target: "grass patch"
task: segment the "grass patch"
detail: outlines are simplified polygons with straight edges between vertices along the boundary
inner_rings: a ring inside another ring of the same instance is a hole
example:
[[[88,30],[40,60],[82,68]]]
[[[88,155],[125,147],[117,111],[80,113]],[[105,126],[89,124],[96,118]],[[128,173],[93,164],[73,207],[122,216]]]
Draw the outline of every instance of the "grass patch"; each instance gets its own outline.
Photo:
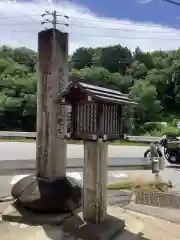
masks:
[[[115,190],[118,189],[125,189],[132,190],[133,184],[132,186],[132,182],[126,181],[122,181],[120,182],[109,184],[107,184],[107,189]]]
[[[127,181],[116,182],[118,183],[109,184],[107,185],[107,189],[112,190],[129,190],[142,191],[146,191],[151,192],[158,191],[167,192],[168,190],[168,188],[173,188],[172,183],[170,180],[168,183],[158,182],[156,182],[142,183]]]

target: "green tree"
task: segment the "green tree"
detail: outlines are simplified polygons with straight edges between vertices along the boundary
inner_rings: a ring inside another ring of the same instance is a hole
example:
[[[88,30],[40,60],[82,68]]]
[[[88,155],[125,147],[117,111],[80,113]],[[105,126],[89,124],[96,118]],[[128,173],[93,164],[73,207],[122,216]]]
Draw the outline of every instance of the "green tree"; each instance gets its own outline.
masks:
[[[137,61],[144,64],[148,69],[150,69],[154,68],[154,65],[153,60],[150,53],[145,53],[141,51],[139,47],[138,46],[135,50],[134,54],[133,55],[133,60],[136,61]]]
[[[139,102],[136,111],[136,125],[142,125],[147,121],[158,121],[163,117],[169,119],[178,118],[179,114],[180,94],[180,49],[169,51],[156,51],[149,53],[143,52],[137,47],[133,55],[130,50],[120,45],[94,48],[78,48],[69,58],[69,70],[71,75],[80,77],[88,83],[118,90],[131,96],[135,100]],[[0,46],[0,130],[6,129],[11,130],[15,129],[29,131],[35,131],[36,119],[36,84],[37,80],[36,69],[37,53],[31,50],[24,48],[13,48],[6,46]]]
[[[153,121],[158,121],[162,119],[162,111],[163,109],[160,102],[157,98],[157,94],[155,86],[149,84],[149,82],[142,80],[138,80],[132,88],[131,87],[130,95],[133,100],[139,103],[136,108],[136,121],[138,124],[142,124],[146,122]]]
[[[88,49],[84,48],[80,48],[76,50],[73,54],[71,58],[71,62],[72,68],[81,69],[87,67],[91,67],[92,63],[92,49],[90,48]]]
[[[129,69],[128,67],[127,74],[132,76],[133,78],[140,79],[145,77],[148,71],[148,70],[144,63],[141,63],[137,61],[134,61],[131,65]]]
[[[131,64],[132,60],[132,55],[129,49],[120,45],[115,45],[117,46],[113,46],[102,48],[102,50],[100,60],[100,64],[111,72],[118,72],[124,75],[128,66]]]

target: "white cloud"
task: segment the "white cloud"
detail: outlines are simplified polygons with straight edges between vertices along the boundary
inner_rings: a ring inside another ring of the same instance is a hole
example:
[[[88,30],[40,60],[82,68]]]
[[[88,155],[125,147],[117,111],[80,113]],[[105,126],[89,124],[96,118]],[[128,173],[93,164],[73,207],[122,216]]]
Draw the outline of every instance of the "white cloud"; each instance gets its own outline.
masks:
[[[62,23],[69,23],[70,27],[66,27],[63,25],[58,25],[59,29],[70,32],[69,43],[70,54],[77,48],[82,46],[87,47],[94,47],[120,44],[129,48],[133,51],[138,46],[145,51],[149,51],[161,49],[162,50],[169,50],[177,48],[180,46],[180,31],[166,26],[156,25],[149,23],[142,25],[142,23],[133,22],[127,19],[121,19],[103,18],[93,13],[87,8],[75,5],[71,2],[63,1],[61,0],[59,4],[56,5],[56,11],[60,14],[65,14],[69,16],[69,21],[63,17],[59,17],[59,21]],[[40,15],[46,10],[54,10],[53,6],[50,1],[36,0],[32,3],[19,1],[20,2],[4,0],[5,1],[0,1],[0,30],[1,34],[0,39],[0,44],[5,44],[17,47],[18,46],[23,46],[37,50],[37,32],[42,29],[41,22],[42,19]],[[107,37],[101,37],[103,36],[109,36]]]
[[[152,2],[153,1],[155,0],[138,0],[138,3],[141,4],[148,4]]]

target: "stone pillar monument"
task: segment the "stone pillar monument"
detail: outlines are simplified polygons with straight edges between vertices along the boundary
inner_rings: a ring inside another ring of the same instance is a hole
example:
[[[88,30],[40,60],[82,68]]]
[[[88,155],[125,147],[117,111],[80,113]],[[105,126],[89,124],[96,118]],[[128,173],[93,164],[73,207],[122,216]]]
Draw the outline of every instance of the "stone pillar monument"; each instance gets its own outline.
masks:
[[[66,158],[67,144],[64,135],[66,132],[66,114],[65,107],[60,108],[56,101],[57,95],[63,91],[67,87],[68,83],[68,34],[52,29],[45,31],[39,33],[38,49],[39,55],[39,74],[37,98],[37,137],[36,174],[38,177],[47,178],[53,180],[66,175]]]
[[[65,138],[67,129],[66,110],[65,106],[60,106],[57,102],[57,97],[68,85],[68,33],[63,33],[55,29],[49,29],[39,33],[38,38],[38,68],[39,66],[37,85],[37,136],[36,147],[37,151],[36,156],[36,175],[26,177],[14,185],[11,192],[13,197],[23,206],[38,211],[51,213],[64,212],[72,212],[74,208],[81,206],[81,186],[76,180],[66,177],[66,160],[67,144]]]

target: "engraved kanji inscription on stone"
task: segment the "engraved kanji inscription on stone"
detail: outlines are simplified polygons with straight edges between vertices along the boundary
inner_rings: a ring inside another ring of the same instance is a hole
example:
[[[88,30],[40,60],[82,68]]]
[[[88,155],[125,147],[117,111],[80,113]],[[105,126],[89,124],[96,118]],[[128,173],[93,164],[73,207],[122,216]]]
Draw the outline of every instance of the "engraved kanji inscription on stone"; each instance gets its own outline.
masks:
[[[60,68],[59,73],[59,74],[58,89],[60,93],[64,90],[65,86],[64,73],[64,68]]]
[[[57,107],[57,120],[58,118],[57,127],[57,137],[61,137],[65,135],[64,134],[66,133],[66,115],[67,113],[66,108],[65,106],[61,106],[61,105]]]

